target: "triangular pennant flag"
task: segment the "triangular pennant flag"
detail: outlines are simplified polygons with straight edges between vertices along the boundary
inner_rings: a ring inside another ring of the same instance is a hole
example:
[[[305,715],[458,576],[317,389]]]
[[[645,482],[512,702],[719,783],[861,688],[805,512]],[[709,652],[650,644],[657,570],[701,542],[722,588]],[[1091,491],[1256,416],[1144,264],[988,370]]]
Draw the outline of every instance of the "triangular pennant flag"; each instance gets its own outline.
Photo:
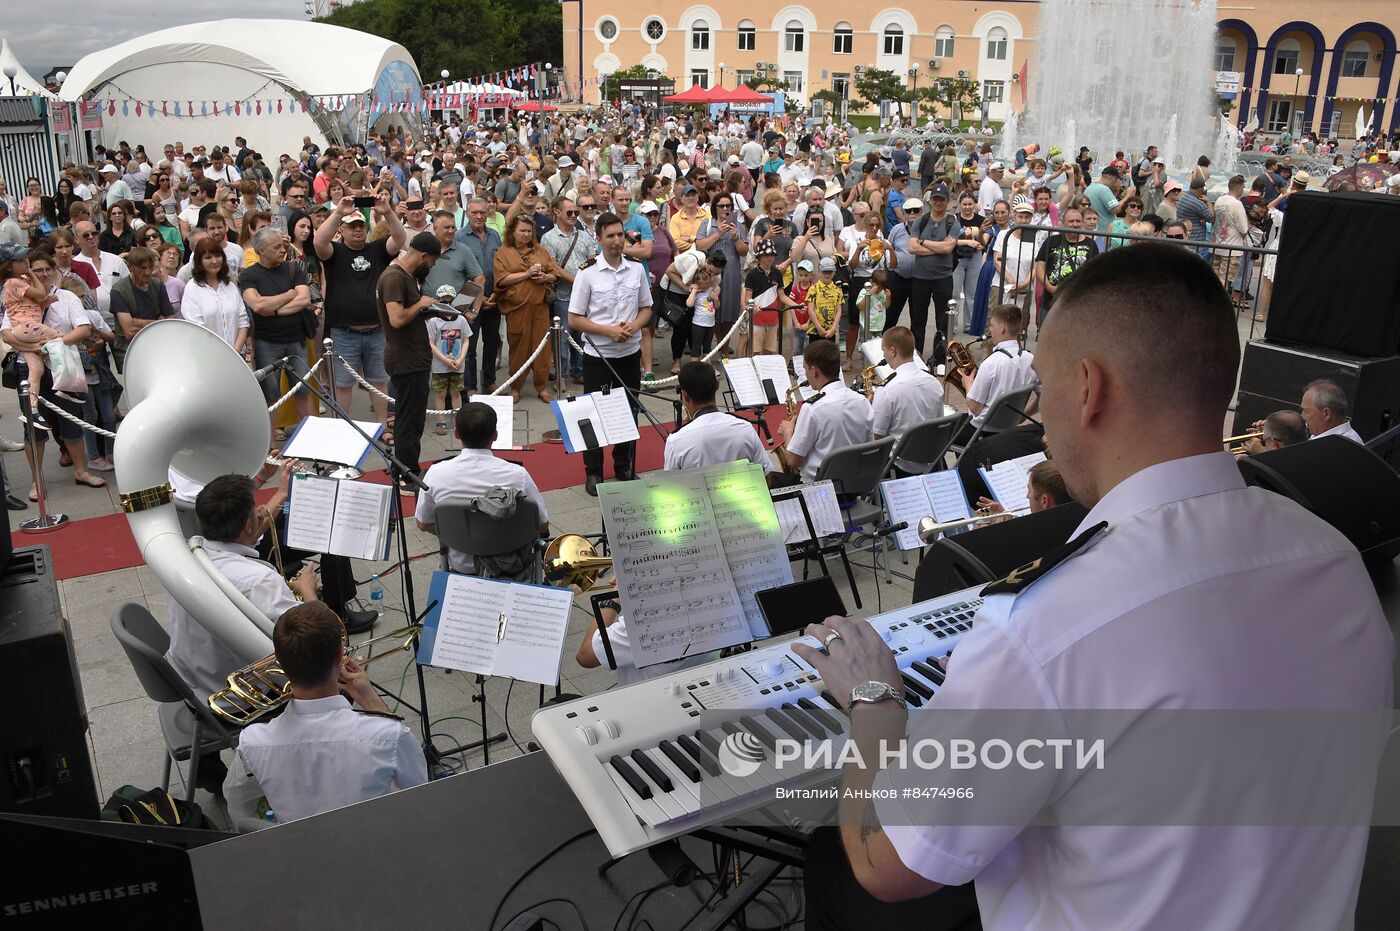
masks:
[[[258,100],[256,103],[256,109],[255,111],[257,115],[262,115],[262,101]]]
[[[176,100],[175,105],[175,115],[177,118],[182,116],[180,102]]]
[[[207,103],[201,100],[201,108],[200,106],[201,116],[203,117],[208,115]],[[191,112],[193,112],[193,109],[191,105]]]

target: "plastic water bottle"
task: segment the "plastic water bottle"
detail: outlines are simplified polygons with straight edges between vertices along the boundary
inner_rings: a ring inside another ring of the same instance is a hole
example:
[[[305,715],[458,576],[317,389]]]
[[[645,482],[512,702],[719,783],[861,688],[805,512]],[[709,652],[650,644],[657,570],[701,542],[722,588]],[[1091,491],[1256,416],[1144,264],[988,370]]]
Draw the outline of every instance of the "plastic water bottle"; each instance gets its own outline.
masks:
[[[371,580],[370,595],[370,599],[374,608],[378,609],[382,607],[384,599],[384,588],[378,574],[373,574]]]

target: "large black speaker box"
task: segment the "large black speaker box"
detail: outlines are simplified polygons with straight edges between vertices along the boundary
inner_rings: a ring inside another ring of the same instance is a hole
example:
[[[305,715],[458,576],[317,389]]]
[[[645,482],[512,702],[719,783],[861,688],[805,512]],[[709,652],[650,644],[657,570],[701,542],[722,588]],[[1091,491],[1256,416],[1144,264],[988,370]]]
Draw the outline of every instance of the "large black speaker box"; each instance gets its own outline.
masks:
[[[1282,345],[1265,340],[1254,340],[1245,346],[1232,434],[1246,434],[1253,423],[1278,410],[1298,410],[1305,386],[1315,380],[1325,378],[1335,381],[1347,396],[1354,428],[1367,440],[1400,423],[1400,354],[1377,358],[1367,358],[1330,350]]]
[[[99,800],[86,736],[87,722],[70,629],[62,615],[48,547],[40,546],[17,549],[0,577],[0,723],[0,811],[96,819],[99,811]]]
[[[0,526],[0,573],[4,570],[7,565],[12,554],[13,545],[10,527],[10,512],[8,508],[0,508],[4,513],[5,520]]]
[[[1039,512],[942,538],[929,547],[916,571],[913,598],[916,603],[968,587],[993,581],[1043,556],[1051,550],[1066,543],[1087,512],[1081,505],[1071,502]]]
[[[1385,461],[1365,447],[1341,436],[1328,436],[1241,459],[1239,465],[1246,482],[1290,497],[1335,527],[1354,544],[1368,563],[1383,563],[1400,554],[1400,477]]]
[[[1355,192],[1338,193],[1302,192],[1289,196],[1265,334],[1267,340],[1341,351],[1360,356],[1390,356],[1400,352],[1400,265],[1396,231],[1400,229],[1400,198]]]

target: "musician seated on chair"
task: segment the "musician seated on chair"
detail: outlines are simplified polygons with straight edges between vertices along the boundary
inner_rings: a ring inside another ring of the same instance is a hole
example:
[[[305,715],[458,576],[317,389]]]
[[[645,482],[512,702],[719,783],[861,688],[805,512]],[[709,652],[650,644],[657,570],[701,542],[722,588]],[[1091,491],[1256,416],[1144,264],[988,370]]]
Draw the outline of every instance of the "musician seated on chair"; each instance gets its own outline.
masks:
[[[311,603],[294,606],[279,617],[272,633],[276,657],[290,681],[293,697],[280,715],[269,721],[254,723],[241,731],[234,762],[225,784],[225,796],[236,825],[256,821],[261,798],[281,824],[428,782],[426,760],[415,736],[397,715],[390,714],[364,671],[345,652],[344,629],[338,617],[324,604]],[[360,708],[354,710],[345,694]]]
[[[436,535],[436,509],[444,504],[465,503],[484,495],[493,488],[517,490],[536,505],[540,520],[540,533],[547,536],[549,528],[547,507],[534,481],[524,467],[495,457],[490,447],[497,438],[496,410],[482,403],[466,403],[456,412],[454,431],[464,448],[455,458],[432,465],[422,478],[427,487],[417,498],[415,518],[419,529]],[[472,556],[453,550],[448,550],[449,565],[454,572],[474,574],[475,568]]]
[[[808,344],[803,354],[804,378],[817,393],[802,404],[795,419],[784,420],[777,430],[786,446],[787,456],[793,468],[798,469],[803,482],[814,481],[822,463],[829,454],[840,447],[869,442],[871,438],[873,411],[863,395],[851,390],[841,379],[841,354],[834,342],[819,340]]]
[[[876,392],[873,401],[873,438],[877,440],[892,435],[898,442],[913,426],[942,416],[944,391],[941,382],[917,362],[913,332],[906,327],[896,326],[885,331],[881,338],[884,360],[895,372]],[[922,465],[896,459],[895,467],[905,473],[922,470]]]
[[[1310,383],[1305,389],[1300,405],[1302,415],[1313,440],[1326,436],[1339,435],[1359,444],[1364,442],[1349,418],[1349,406],[1346,394],[1336,382],[1326,379],[1320,379]]]
[[[703,664],[718,658],[718,651],[700,653],[687,658],[640,668],[636,664],[632,653],[627,625],[616,601],[602,603],[600,610],[616,667],[617,685],[627,685],[664,675],[669,675],[686,668]],[[607,665],[607,650],[603,644],[602,636],[595,623],[585,629],[576,654],[576,662],[583,668],[596,668]]]
[[[1261,433],[1259,437],[1252,437],[1244,441],[1240,456],[1257,454],[1304,442],[1310,438],[1307,425],[1302,415],[1296,411],[1282,410],[1271,414],[1262,420],[1255,423],[1252,432]]]
[[[1037,513],[1071,501],[1065,482],[1054,462],[1046,460],[1038,463],[1030,469],[1028,474],[1027,491],[1030,513]],[[994,513],[1002,513],[1006,510],[1001,503],[986,497],[980,497],[976,508]]]
[[[1021,308],[1014,304],[1003,304],[992,308],[989,314],[989,339],[993,348],[980,364],[975,377],[961,376],[971,418],[957,441],[965,443],[983,423],[993,403],[1002,395],[1037,381],[1032,368],[1033,354],[1020,346],[1019,335],[1022,330],[1024,315]],[[1037,401],[1033,397],[1025,413],[1034,413]]]
[[[772,469],[771,458],[751,422],[721,410],[714,404],[719,384],[714,368],[704,362],[692,361],[682,367],[677,378],[682,402],[688,418],[688,424],[666,438],[664,468],[670,470],[702,468],[738,460],[747,460],[761,465],[766,475]]]

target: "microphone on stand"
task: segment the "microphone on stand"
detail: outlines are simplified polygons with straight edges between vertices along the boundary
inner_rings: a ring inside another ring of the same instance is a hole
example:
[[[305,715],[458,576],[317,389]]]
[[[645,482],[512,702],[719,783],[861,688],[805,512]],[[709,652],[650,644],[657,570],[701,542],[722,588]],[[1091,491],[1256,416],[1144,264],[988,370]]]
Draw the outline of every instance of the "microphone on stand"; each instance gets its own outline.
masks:
[[[272,372],[285,368],[290,357],[285,356],[280,359],[274,361],[268,365],[254,371],[255,378],[260,381]]]

